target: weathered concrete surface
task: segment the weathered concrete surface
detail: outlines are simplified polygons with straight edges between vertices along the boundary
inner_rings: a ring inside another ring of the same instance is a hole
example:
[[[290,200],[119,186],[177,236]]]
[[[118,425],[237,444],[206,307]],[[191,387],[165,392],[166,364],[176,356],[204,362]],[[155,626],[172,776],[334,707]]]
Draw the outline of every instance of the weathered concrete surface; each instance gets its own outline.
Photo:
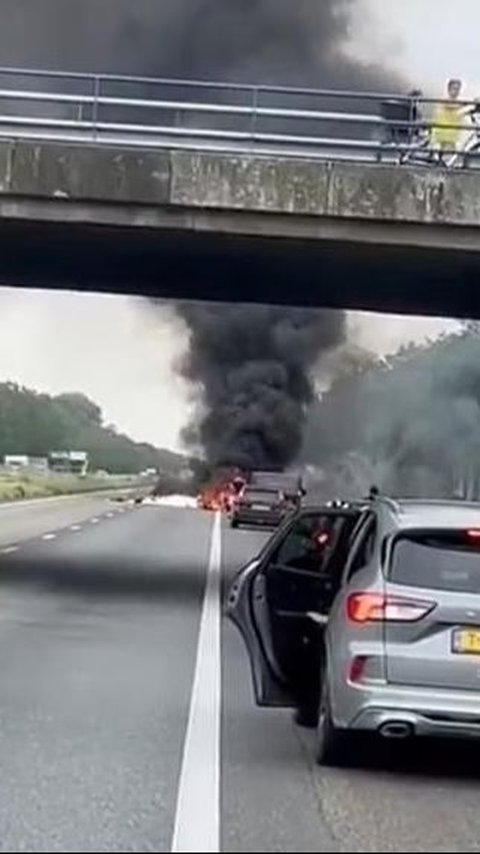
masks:
[[[480,225],[480,172],[458,172],[365,164],[330,163],[314,161],[275,160],[178,152],[172,155],[172,175],[171,200],[173,204],[318,216],[431,224]]]
[[[330,208],[331,165],[325,163],[268,159],[208,154],[194,154],[175,151],[172,155],[172,171],[171,200],[173,204],[200,207],[308,215],[327,216]]]
[[[25,196],[35,198],[102,201],[116,203],[165,204],[169,203],[170,167],[169,154],[157,154],[130,152],[82,146],[45,145],[28,143],[8,143],[0,146],[0,191],[2,195]]]
[[[144,152],[79,145],[48,145],[40,143],[0,143],[0,200],[8,197],[106,203],[111,205],[146,206],[194,210],[236,211],[362,221],[378,221],[389,224],[454,225],[480,227],[480,172],[458,172],[365,164],[333,163],[206,152]],[[90,217],[95,221],[95,210]]]

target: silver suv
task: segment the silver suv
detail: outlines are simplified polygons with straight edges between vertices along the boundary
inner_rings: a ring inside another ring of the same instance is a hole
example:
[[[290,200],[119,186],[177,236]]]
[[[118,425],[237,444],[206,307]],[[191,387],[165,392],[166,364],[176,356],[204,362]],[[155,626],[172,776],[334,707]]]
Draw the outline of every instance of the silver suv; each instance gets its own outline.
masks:
[[[480,505],[466,502],[401,501],[379,498],[363,504],[304,508],[286,523],[266,545],[262,553],[238,574],[229,593],[226,612],[240,629],[249,651],[256,699],[258,705],[298,707],[300,722],[317,727],[317,761],[330,765],[351,756],[352,741],[366,731],[397,739],[426,735],[480,737]]]

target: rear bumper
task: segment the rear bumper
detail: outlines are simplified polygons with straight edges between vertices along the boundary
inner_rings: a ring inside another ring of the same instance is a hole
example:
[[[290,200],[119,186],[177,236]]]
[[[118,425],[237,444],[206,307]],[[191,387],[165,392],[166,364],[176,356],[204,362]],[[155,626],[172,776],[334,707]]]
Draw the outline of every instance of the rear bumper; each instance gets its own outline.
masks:
[[[366,686],[349,686],[343,697],[341,705],[337,710],[340,714],[339,725],[353,730],[378,731],[389,724],[406,724],[413,735],[470,738],[480,738],[480,692],[438,691],[434,689],[411,688],[379,684]]]
[[[391,725],[398,726],[398,724],[405,725],[409,728],[411,734],[417,736],[455,738],[475,738],[480,739],[480,724],[467,720],[432,717],[428,714],[423,714],[416,711],[408,711],[395,709],[373,708],[363,712],[354,722],[351,727],[352,730],[361,730],[374,732],[381,731],[385,727]]]

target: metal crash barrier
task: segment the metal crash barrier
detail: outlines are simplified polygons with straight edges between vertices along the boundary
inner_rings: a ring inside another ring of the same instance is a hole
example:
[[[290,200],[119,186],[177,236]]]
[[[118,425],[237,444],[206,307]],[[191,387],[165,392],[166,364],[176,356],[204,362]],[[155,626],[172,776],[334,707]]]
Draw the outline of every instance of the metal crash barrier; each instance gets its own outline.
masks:
[[[55,72],[8,68],[0,68],[0,138],[12,140],[41,140],[47,142],[123,146],[146,149],[178,149],[249,153],[271,156],[283,155],[299,158],[416,165],[450,168],[473,168],[480,163],[480,106],[475,102],[457,102],[463,116],[453,124],[459,138],[456,147],[437,151],[432,141],[436,101],[415,95],[405,95],[230,84],[226,83]]]

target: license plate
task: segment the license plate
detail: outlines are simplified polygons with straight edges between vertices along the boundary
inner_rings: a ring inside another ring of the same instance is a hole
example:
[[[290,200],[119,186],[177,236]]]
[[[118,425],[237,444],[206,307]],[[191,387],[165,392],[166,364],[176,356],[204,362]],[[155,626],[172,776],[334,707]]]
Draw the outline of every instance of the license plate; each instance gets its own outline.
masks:
[[[268,509],[263,505],[257,504],[253,504],[252,507],[253,510],[261,511],[265,511]]]
[[[480,655],[480,631],[470,630],[459,630],[454,632],[453,637],[453,652],[460,654]]]

